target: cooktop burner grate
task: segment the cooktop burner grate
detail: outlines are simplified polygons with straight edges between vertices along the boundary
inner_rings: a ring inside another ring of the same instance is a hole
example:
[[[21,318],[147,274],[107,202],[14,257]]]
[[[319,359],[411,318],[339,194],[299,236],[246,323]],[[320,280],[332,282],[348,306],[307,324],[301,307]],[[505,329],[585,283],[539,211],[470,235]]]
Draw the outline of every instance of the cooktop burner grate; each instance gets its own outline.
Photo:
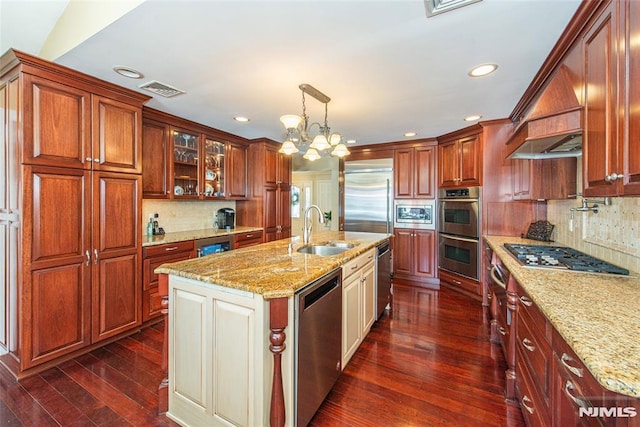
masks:
[[[503,245],[523,266],[555,268],[590,272],[629,275],[629,270],[622,268],[579,251],[568,247],[540,245],[529,245],[510,243],[507,243]]]

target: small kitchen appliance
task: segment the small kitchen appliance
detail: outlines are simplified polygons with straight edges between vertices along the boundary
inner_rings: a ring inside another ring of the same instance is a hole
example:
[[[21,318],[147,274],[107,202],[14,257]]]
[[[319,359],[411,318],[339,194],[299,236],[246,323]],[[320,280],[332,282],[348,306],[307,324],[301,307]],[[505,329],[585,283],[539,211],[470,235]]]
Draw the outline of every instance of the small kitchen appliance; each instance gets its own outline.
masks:
[[[235,213],[234,209],[228,208],[222,208],[217,211],[216,217],[216,221],[218,229],[225,229],[228,227],[232,229],[235,228]]]
[[[542,245],[528,245],[512,243],[504,243],[505,249],[515,257],[522,266],[553,268],[577,271],[625,275],[629,275],[629,270],[614,265],[569,247]]]

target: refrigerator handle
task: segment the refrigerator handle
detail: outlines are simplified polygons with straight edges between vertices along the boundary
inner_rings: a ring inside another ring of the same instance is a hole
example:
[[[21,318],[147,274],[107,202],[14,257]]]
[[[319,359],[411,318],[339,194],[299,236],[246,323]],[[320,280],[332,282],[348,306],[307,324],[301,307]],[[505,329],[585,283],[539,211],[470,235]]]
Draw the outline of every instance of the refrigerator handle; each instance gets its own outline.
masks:
[[[387,198],[386,196],[387,202],[387,222],[386,226],[387,230],[387,234],[390,234],[391,230],[390,223],[391,220],[390,215],[391,210],[390,189],[390,180],[388,179],[386,180],[387,186]]]

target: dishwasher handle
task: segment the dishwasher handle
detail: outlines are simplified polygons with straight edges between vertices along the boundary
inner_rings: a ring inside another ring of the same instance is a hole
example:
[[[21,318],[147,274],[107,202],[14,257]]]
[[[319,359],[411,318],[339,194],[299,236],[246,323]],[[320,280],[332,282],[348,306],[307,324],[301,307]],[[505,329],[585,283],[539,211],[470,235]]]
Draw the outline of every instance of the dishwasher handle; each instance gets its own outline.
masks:
[[[328,281],[319,285],[314,289],[302,296],[302,310],[306,311],[325,296],[335,289],[340,286],[340,277],[334,277]]]

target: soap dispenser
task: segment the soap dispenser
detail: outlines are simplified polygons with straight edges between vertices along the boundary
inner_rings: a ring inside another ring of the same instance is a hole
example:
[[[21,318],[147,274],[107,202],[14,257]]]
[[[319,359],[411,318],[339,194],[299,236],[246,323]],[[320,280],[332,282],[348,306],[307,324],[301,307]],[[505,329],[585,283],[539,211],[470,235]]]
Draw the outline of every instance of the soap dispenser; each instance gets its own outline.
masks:
[[[149,221],[147,225],[147,236],[153,236],[154,234],[154,221],[153,216],[149,216]]]

